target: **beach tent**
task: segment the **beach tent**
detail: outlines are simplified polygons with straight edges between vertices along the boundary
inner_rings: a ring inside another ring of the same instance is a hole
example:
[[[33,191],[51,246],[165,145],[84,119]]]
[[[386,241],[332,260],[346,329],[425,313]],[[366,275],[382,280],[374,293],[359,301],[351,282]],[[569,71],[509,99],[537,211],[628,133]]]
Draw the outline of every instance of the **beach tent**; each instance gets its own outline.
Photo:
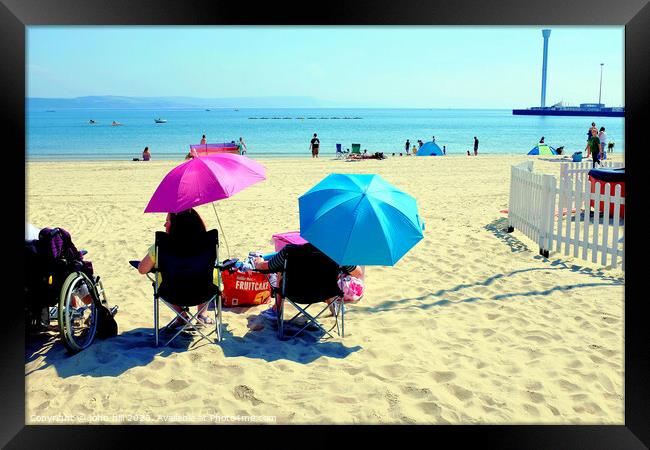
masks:
[[[556,150],[552,147],[546,144],[537,144],[536,146],[531,149],[528,153],[528,155],[557,155],[557,154]]]
[[[417,150],[416,156],[444,156],[442,149],[434,142],[426,142],[422,147]]]

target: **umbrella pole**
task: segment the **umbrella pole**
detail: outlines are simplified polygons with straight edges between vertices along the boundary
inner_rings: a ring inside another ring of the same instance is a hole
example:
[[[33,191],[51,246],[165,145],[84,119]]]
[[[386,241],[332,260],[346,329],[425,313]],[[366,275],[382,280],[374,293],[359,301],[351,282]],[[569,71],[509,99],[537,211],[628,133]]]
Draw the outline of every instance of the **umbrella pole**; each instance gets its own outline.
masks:
[[[228,258],[230,259],[231,257],[227,240],[218,216],[214,202],[212,202],[213,209],[215,213],[217,219],[221,234],[223,237],[226,247],[228,254]]]

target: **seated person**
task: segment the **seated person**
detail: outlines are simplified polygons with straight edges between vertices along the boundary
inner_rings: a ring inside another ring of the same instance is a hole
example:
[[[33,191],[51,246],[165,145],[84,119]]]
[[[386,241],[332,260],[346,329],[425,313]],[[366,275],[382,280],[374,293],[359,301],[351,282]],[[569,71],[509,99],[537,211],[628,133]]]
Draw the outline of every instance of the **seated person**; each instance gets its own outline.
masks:
[[[145,161],[149,161],[151,158],[151,154],[149,150],[148,146],[144,148],[142,155],[142,160]]]
[[[272,286],[276,301],[274,305],[261,314],[265,317],[273,320],[277,319],[277,305],[282,302],[282,298],[280,294],[280,288],[282,280],[282,275],[280,272],[284,271],[284,266],[287,255],[288,248],[285,246],[270,259],[266,261],[261,257],[257,257],[254,261],[255,270],[273,271],[276,275],[275,282]],[[339,278],[342,276],[349,275],[358,279],[364,280],[364,272],[360,266],[341,266]],[[326,300],[327,303],[330,304],[334,301],[334,297]],[[330,311],[335,314],[334,308],[330,305]]]
[[[179,242],[191,245],[193,236],[206,232],[205,224],[199,214],[194,209],[190,209],[176,213],[168,213],[164,224],[166,233],[170,234],[173,238]],[[154,268],[156,262],[155,243],[149,248],[147,253],[138,266],[139,273],[146,274]],[[205,313],[198,316],[198,320],[204,324],[213,324],[214,320]],[[178,317],[171,326],[172,328],[181,326],[185,323]],[[214,285],[218,285],[218,274],[215,269]],[[157,273],[158,285],[162,283],[161,273]],[[198,310],[202,309],[205,304],[197,305]],[[181,307],[174,305],[177,311],[181,312]],[[184,312],[183,314],[187,319],[188,317]]]

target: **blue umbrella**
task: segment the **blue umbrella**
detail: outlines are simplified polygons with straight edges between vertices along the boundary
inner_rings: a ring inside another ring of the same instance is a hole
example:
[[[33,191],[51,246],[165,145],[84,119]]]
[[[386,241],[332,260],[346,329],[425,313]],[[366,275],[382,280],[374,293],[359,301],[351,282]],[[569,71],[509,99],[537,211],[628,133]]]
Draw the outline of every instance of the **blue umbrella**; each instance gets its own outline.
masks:
[[[299,198],[300,220],[300,235],[340,265],[393,265],[423,237],[424,224],[419,216],[415,198],[399,190],[377,175],[371,174],[330,174],[310,190]]]

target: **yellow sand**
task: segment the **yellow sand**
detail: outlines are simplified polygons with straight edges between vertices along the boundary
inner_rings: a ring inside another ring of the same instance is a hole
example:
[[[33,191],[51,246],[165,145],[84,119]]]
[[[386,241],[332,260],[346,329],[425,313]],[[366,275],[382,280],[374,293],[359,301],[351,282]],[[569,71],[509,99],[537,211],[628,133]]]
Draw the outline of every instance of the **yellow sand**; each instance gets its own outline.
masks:
[[[143,258],[156,230],[163,230],[164,214],[143,214],[143,209],[163,176],[180,161],[122,162],[29,162],[26,167],[26,219],[38,227],[57,226],[70,230],[77,246],[86,250],[103,282],[111,303],[119,305],[119,337],[101,341],[76,356],[68,357],[57,337],[28,346],[26,353],[26,423],[341,423],[624,424],[624,272],[552,252],[549,259],[540,258],[536,244],[519,232],[504,233],[511,165],[531,158],[482,155],[438,158],[397,157],[382,161],[342,162],[330,157],[260,161],[267,167],[267,180],[216,204],[232,255],[241,258],[253,250],[272,252],[271,234],[299,229],[298,197],[329,173],[376,173],[417,198],[419,210],[426,223],[425,238],[393,267],[367,267],[367,293],[360,303],[348,309],[345,337],[314,344],[305,339],[280,342],[271,323],[257,316],[266,306],[224,312],[225,338],[221,345],[205,345],[205,341],[188,350],[188,339],[167,348],[152,347],[152,288],[150,282],[130,267],[127,260]],[[535,163],[538,170],[557,175],[561,163],[542,158]],[[211,205],[197,208],[209,228],[218,227]],[[222,244],[221,259],[228,257]]]

